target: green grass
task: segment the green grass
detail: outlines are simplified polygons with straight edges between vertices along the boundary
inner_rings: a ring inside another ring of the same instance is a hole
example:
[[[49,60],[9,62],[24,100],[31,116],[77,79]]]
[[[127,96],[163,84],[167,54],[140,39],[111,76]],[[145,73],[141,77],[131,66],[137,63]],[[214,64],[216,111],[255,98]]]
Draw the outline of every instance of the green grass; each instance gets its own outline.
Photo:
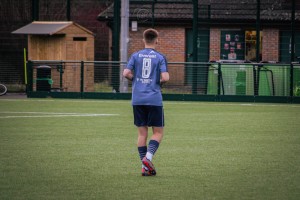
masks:
[[[300,199],[300,105],[286,104],[259,104],[180,102],[165,102],[166,127],[164,139],[153,160],[157,170],[157,177],[140,177],[140,164],[136,146],[137,132],[132,123],[132,109],[129,101],[75,100],[45,99],[0,100],[0,199],[146,199],[227,199],[231,200],[252,199]],[[112,116],[53,116],[53,113],[74,113],[119,114]],[[36,117],[41,115],[50,117]]]

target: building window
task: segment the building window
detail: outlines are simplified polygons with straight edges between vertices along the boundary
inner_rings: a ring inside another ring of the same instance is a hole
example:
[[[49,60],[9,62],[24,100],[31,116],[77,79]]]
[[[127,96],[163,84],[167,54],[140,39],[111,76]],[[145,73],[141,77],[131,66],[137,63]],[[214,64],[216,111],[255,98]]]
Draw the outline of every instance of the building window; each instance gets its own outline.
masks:
[[[87,38],[85,37],[73,37],[73,41],[87,41]]]
[[[256,31],[252,31],[232,30],[223,30],[225,31],[221,31],[221,49],[220,54],[221,52],[220,59],[223,60],[241,60],[256,61]],[[260,53],[260,56],[259,60],[261,60],[262,38],[262,31],[260,34],[260,45],[259,49]]]
[[[255,61],[257,60],[256,55],[256,42],[257,38],[256,35],[256,31],[245,31],[245,60],[251,61]],[[261,58],[257,59],[261,61],[262,43],[262,32],[260,32],[260,42],[259,53],[260,57]]]

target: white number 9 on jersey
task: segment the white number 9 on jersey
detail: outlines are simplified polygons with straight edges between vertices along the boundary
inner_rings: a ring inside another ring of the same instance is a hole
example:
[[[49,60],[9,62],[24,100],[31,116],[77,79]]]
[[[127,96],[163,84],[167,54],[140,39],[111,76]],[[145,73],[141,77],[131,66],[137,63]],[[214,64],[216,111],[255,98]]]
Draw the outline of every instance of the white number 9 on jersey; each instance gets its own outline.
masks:
[[[148,78],[150,77],[151,69],[151,59],[149,58],[143,58],[143,62],[142,73],[142,78]]]

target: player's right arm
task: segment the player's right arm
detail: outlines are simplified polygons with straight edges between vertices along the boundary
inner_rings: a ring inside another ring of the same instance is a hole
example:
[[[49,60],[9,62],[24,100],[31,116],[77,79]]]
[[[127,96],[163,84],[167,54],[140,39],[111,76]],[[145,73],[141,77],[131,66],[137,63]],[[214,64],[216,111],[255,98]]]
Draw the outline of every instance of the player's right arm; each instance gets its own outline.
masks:
[[[133,75],[132,71],[131,70],[126,68],[127,69],[124,69],[123,73],[123,77],[124,77],[129,80],[132,81],[134,76]]]
[[[134,54],[130,57],[130,58],[126,67],[123,71],[123,77],[124,77],[129,80],[132,81],[133,81],[134,76],[133,71],[135,63]]]

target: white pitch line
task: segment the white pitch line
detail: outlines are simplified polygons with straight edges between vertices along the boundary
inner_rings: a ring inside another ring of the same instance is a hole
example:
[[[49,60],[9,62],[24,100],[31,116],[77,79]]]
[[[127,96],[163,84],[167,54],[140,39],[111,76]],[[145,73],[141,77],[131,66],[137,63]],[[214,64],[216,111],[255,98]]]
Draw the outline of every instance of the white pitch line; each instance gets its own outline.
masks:
[[[55,117],[91,117],[108,116],[116,116],[116,114],[92,114],[88,115],[42,115],[38,116],[40,115],[30,116],[0,116],[0,118],[27,118],[38,118],[45,117],[43,118],[48,117],[48,118]]]
[[[14,111],[0,111],[0,113],[9,114],[42,114],[53,115],[51,114],[60,115],[71,115],[86,114],[90,114],[88,113],[64,113],[48,112],[24,112],[16,111],[18,112]]]
[[[264,107],[268,107],[266,106],[275,107],[285,107],[300,108],[300,105],[295,103],[296,104],[284,103],[276,103],[276,104],[265,102],[259,102],[245,103],[235,102],[237,103],[227,102],[222,103],[220,102],[216,102],[210,101],[212,102],[196,101],[166,101],[165,100],[164,105],[169,105],[167,104],[175,105],[179,104],[180,105],[197,105],[211,106],[209,105],[216,106],[245,106]],[[84,103],[88,102],[93,103],[103,103],[116,104],[120,104],[124,103],[130,106],[130,101],[128,100],[117,100],[113,101],[105,100],[89,100],[85,99],[79,100],[70,99],[72,100],[60,99],[53,100],[49,99],[0,99],[0,103],[2,101],[13,101],[34,102],[34,101],[41,102],[52,102],[56,101],[69,102],[77,102]]]
[[[172,105],[189,105],[212,106],[244,106],[263,107],[285,107],[300,108],[300,105],[298,104],[280,103],[276,104],[266,103],[255,102],[253,103],[238,103],[240,102],[233,103],[227,102],[229,103],[224,102],[224,103],[213,102],[209,102],[197,101],[199,102],[193,101],[185,101],[187,102],[181,101],[165,101],[165,105],[171,104]]]
[[[48,117],[92,117],[109,116],[116,116],[120,114],[99,114],[91,113],[93,114],[87,113],[58,113],[40,112],[15,112],[3,111],[5,112],[0,112],[0,113],[7,114],[41,114],[39,115],[32,115],[14,116],[0,116],[0,118],[31,118]]]

